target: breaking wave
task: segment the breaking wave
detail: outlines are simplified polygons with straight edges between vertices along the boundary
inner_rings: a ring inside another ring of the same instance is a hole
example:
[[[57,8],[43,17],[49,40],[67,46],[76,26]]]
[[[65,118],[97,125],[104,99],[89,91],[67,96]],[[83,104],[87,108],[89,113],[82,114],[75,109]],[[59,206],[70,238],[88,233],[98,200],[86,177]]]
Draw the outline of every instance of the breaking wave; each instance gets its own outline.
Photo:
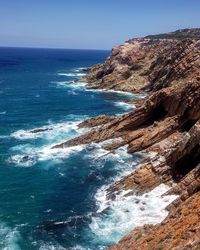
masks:
[[[173,195],[167,196],[161,196],[169,190],[168,186],[162,184],[151,191],[142,195],[137,196],[135,195],[126,196],[130,191],[122,191],[120,194],[116,195],[114,200],[108,199],[107,196],[107,191],[108,186],[104,186],[99,189],[95,196],[98,208],[97,215],[93,217],[91,222],[90,227],[92,231],[96,236],[96,240],[103,243],[111,244],[121,239],[124,235],[128,233],[136,227],[141,226],[145,224],[155,224],[160,222],[166,217],[168,213],[165,209],[177,196]]]
[[[20,238],[20,233],[16,230],[18,229],[12,229],[6,225],[2,223],[0,225],[0,249],[5,250],[19,250],[21,249],[19,245],[19,241],[21,237]]]

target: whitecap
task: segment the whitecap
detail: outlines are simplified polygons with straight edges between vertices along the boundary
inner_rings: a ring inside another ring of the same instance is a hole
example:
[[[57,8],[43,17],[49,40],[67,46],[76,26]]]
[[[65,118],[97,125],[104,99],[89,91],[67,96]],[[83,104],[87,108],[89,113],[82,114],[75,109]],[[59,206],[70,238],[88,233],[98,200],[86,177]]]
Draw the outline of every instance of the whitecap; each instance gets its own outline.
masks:
[[[21,237],[20,238],[20,234],[15,227],[15,229],[12,229],[3,223],[1,223],[0,226],[0,245],[1,249],[6,250],[19,250],[21,249],[19,245],[19,241]]]
[[[122,101],[117,101],[119,102],[114,102],[114,105],[117,107],[119,107],[126,111],[128,111],[136,107],[134,104],[130,104]]]
[[[113,93],[122,95],[128,97],[133,98],[131,97],[136,97],[136,95],[130,92],[125,91],[121,91],[109,89],[94,89],[89,87],[85,90],[87,91],[98,92]],[[88,84],[89,83],[85,83],[86,87]]]
[[[83,90],[87,92],[91,92],[96,93],[94,92],[101,93],[109,93],[120,94],[121,96],[125,96],[129,98],[135,98],[133,97],[139,98],[143,98],[147,95],[132,94],[134,93],[124,91],[120,91],[108,89],[94,89],[89,87],[87,82],[79,81],[55,81],[51,83],[53,83],[57,85],[57,87],[63,87],[68,88],[79,89]],[[128,107],[128,105],[133,106],[131,107],[135,106],[133,104],[129,104],[124,102],[121,102],[121,106],[123,103],[123,105]],[[118,106],[120,105],[120,101],[118,105],[116,101],[116,106]]]
[[[74,77],[81,77],[86,75],[86,73],[59,73],[57,74],[61,76]]]
[[[151,191],[151,192],[138,196],[135,195],[127,196],[128,191],[122,191],[120,194],[116,195],[114,201],[107,198],[107,191],[108,186],[104,186],[98,190],[95,196],[98,208],[96,216],[92,216],[92,221],[90,225],[91,230],[96,236],[98,241],[110,243],[116,242],[122,237],[138,226],[141,226],[145,224],[155,224],[160,222],[166,217],[168,213],[165,209],[167,205],[171,203],[171,202],[178,197],[174,195],[166,196],[162,196],[165,192],[169,190],[169,187],[163,184],[162,184]]]
[[[73,91],[76,90],[86,90],[85,85],[86,87],[86,83],[81,82],[77,82],[79,83],[72,81],[68,81],[62,82],[56,81],[58,82],[53,82],[56,84],[57,88],[63,88],[72,89]]]
[[[8,160],[8,162],[14,164],[19,167],[30,167],[35,165],[36,163],[46,161],[51,161],[52,164],[60,163],[62,160],[66,160],[66,159],[74,154],[76,154],[84,149],[85,145],[76,146],[61,148],[52,148],[56,145],[55,144],[51,144],[49,145],[37,148],[29,147],[27,146],[25,150],[25,154],[19,154],[11,156]]]
[[[65,159],[74,154],[76,154],[84,149],[85,145],[74,146],[70,147],[60,148],[52,148],[56,145],[49,145],[51,146],[46,146],[41,149],[37,151],[38,161],[56,160],[54,161],[56,161],[60,159]]]
[[[75,153],[80,152],[85,146],[83,145],[71,147],[57,148],[52,148],[56,145],[64,142],[89,130],[88,128],[79,128],[77,125],[83,121],[83,116],[68,115],[68,118],[74,121],[68,121],[54,124],[50,123],[48,126],[44,126],[36,128],[29,130],[19,130],[11,134],[11,136],[18,140],[24,141],[27,140],[31,140],[30,143],[17,145],[9,149],[16,154],[11,156],[8,160],[9,163],[13,163],[17,166],[24,167],[29,167],[34,165],[38,162],[52,160],[55,164],[67,158],[71,155]],[[32,140],[40,138],[39,144],[32,144]]]
[[[40,248],[39,246],[39,250],[67,250],[67,249],[56,243],[54,244],[48,243],[50,244],[41,243]]]
[[[8,112],[5,111],[1,111],[3,112],[0,112],[0,115],[4,115]]]
[[[37,160],[37,156],[32,154],[33,155],[21,154],[17,154],[19,155],[14,155],[9,158],[8,161],[9,163],[13,163],[17,166],[22,167],[30,167],[36,164]]]
[[[11,134],[10,136],[16,138],[14,139],[23,140],[30,140],[40,138],[44,138],[50,140],[56,139],[58,136],[58,139],[64,137],[62,136],[66,136],[68,140],[71,137],[69,136],[77,135],[78,128],[78,124],[82,122],[83,121],[83,117],[79,117],[79,119],[74,121],[69,121],[57,123],[51,123],[47,125],[40,127],[36,127],[32,129],[26,130],[18,130],[12,133]],[[80,132],[86,131],[83,129],[79,129],[79,133]],[[73,118],[76,119],[76,117]]]
[[[84,247],[80,245],[75,245],[77,246],[71,247],[67,250],[92,250],[92,249],[87,247],[87,248]]]

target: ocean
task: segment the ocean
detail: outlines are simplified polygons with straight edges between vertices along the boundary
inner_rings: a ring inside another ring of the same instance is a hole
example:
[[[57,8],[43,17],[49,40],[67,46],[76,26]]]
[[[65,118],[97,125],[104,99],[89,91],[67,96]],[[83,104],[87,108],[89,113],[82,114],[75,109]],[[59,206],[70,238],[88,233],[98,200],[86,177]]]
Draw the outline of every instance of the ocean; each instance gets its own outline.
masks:
[[[133,109],[133,106],[125,103],[128,99],[137,97],[128,93],[88,89],[85,83],[78,81],[85,73],[81,68],[103,62],[110,52],[108,51],[13,48],[0,48],[0,249],[9,250],[87,249],[93,250],[104,249],[117,241],[136,226],[148,223],[156,223],[163,219],[168,213],[163,209],[172,199],[160,197],[166,191],[166,187],[162,185],[149,193],[138,197],[134,196],[124,196],[122,191],[114,201],[106,199],[106,188],[118,179],[134,170],[142,156],[138,154],[131,155],[126,153],[126,147],[119,148],[115,154],[108,154],[102,147],[103,143],[78,146],[64,149],[50,149],[54,145],[75,137],[89,130],[87,129],[79,129],[78,124],[88,118],[101,114],[112,115],[120,115]]]

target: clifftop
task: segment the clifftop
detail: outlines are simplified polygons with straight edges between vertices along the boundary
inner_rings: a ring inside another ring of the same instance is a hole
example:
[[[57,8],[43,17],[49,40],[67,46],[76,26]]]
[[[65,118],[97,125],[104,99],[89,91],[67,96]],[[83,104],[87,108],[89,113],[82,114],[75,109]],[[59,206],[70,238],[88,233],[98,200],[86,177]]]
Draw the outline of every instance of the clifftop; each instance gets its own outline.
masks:
[[[194,28],[190,29],[186,28],[188,29],[180,29],[173,32],[159,34],[153,35],[149,35],[144,38],[151,39],[175,39],[179,40],[186,39],[190,39],[199,40],[200,38],[200,28]]]

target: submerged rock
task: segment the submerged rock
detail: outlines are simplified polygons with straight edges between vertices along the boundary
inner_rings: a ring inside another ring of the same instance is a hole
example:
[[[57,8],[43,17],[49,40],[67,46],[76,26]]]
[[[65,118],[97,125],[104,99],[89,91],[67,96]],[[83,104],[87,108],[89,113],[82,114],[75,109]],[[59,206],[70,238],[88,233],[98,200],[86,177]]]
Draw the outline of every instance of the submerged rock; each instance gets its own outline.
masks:
[[[34,133],[39,133],[49,131],[54,129],[52,128],[40,128],[32,130],[29,132]]]

